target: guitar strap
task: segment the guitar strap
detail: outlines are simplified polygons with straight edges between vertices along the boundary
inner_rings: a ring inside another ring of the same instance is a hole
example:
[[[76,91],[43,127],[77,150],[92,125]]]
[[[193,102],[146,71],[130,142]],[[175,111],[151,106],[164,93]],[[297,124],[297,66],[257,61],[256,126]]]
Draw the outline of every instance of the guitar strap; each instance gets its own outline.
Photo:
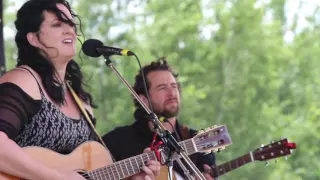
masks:
[[[190,135],[190,131],[189,127],[185,126],[186,125],[179,124],[180,132],[182,136],[182,137],[181,141],[191,138]]]
[[[81,101],[77,95],[69,84],[68,80],[66,83],[66,84],[75,100],[78,105],[80,109],[84,115],[86,119],[95,133],[96,135],[104,146],[108,149],[104,142],[97,132],[91,120],[90,119],[89,114],[88,116],[87,112],[83,106],[82,102]]]

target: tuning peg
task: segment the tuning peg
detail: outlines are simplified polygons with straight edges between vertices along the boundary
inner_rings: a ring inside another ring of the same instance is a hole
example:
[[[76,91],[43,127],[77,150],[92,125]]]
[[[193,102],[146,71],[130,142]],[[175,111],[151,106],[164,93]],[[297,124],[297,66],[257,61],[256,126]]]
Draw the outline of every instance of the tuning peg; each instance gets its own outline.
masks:
[[[224,150],[225,148],[226,147],[222,147],[220,148],[219,148],[217,152],[220,152]]]
[[[261,147],[264,147],[264,144],[261,144]]]
[[[214,128],[219,127],[217,125],[213,125],[212,128]]]
[[[280,154],[284,154],[284,151],[282,150],[281,149]]]
[[[268,166],[269,166],[269,162],[267,161],[265,165]]]
[[[271,142],[272,143],[274,143],[273,139]]]
[[[285,156],[285,160],[289,159],[287,158],[289,157]]]
[[[206,130],[204,131],[208,131],[212,128],[208,127],[204,129]]]
[[[197,132],[199,133],[203,133],[204,131],[205,130],[201,129]]]

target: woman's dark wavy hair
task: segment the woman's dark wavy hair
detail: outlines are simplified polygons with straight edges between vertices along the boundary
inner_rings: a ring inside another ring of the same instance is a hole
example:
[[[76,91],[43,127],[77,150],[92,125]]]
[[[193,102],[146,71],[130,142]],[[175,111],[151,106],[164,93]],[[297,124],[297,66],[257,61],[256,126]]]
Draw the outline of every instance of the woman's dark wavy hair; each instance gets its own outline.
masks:
[[[143,72],[145,77],[147,89],[149,93],[150,83],[147,77],[148,74],[154,71],[169,71],[174,77],[177,81],[178,75],[178,73],[175,73],[172,68],[167,62],[167,61],[166,57],[161,57],[147,65],[142,68],[135,77],[135,82],[133,88],[135,92],[139,95],[141,94],[145,96],[146,96],[145,90],[144,87],[144,82],[142,76],[142,70]],[[140,103],[134,98],[133,100],[134,102],[135,107],[141,107]],[[178,84],[179,91],[181,92],[181,88],[180,83],[177,82]]]
[[[27,34],[30,32],[36,33],[39,37],[40,26],[44,19],[43,11],[46,11],[54,13],[60,21],[64,22],[72,26],[77,30],[76,25],[71,19],[65,19],[66,15],[55,6],[58,4],[62,4],[67,7],[73,17],[79,19],[80,23],[80,31],[81,29],[81,19],[72,11],[68,2],[64,0],[29,0],[19,9],[15,23],[15,25],[17,32],[15,39],[18,51],[17,66],[26,65],[30,67],[40,75],[45,90],[52,100],[59,104],[63,104],[65,102],[62,84],[57,80],[59,79],[56,74],[56,70],[50,60],[41,54],[41,50],[31,45],[27,39]],[[65,81],[66,80],[70,82],[72,87],[76,93],[83,101],[88,102],[91,106],[96,108],[97,106],[93,104],[91,95],[83,89],[84,82],[83,81],[83,76],[79,66],[73,59],[67,65]]]

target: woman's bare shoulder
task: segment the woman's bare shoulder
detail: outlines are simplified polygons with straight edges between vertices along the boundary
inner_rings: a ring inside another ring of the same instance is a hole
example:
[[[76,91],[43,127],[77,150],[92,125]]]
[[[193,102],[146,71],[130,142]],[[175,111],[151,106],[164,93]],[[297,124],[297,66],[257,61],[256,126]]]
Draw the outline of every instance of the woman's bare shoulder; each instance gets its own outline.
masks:
[[[39,78],[38,74],[35,73],[37,72],[32,71],[30,67],[24,66],[27,68],[31,70],[31,71],[35,76],[35,77],[28,71],[24,69],[20,68],[15,68],[7,72],[2,76],[0,78],[0,84],[5,83],[12,83],[16,85],[29,95],[34,99],[41,99],[41,95],[40,92],[39,87],[35,78]]]

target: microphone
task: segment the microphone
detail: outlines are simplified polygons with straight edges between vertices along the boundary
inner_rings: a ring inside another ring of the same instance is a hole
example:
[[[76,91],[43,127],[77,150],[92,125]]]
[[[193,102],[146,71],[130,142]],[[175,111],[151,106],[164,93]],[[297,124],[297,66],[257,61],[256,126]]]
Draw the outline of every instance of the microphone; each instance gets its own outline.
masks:
[[[164,122],[169,122],[168,119],[162,116],[160,116],[159,119],[159,121]]]
[[[102,55],[106,55],[109,56],[114,55],[127,56],[131,56],[135,54],[129,50],[112,47],[104,46],[104,45],[101,41],[94,39],[89,39],[85,41],[82,46],[82,49],[85,55],[92,57],[98,57]]]

